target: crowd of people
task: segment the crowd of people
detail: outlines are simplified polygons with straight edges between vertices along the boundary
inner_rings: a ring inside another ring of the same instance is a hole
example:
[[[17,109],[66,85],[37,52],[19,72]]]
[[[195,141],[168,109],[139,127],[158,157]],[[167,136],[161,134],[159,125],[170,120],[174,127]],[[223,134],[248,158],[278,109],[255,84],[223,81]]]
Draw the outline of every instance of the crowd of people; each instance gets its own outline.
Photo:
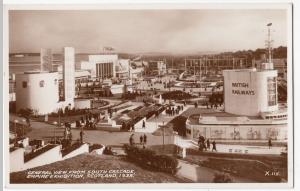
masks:
[[[215,140],[214,139],[211,144],[210,142],[211,141],[207,138],[206,140],[205,137],[200,135],[198,139],[199,152],[200,151],[209,151],[211,147],[211,145],[212,143],[212,150],[210,151],[216,151],[217,153],[216,144]]]
[[[98,119],[99,121],[99,115],[97,114],[88,114],[84,117],[81,117],[79,121],[78,119],[75,123],[76,124],[76,128],[80,128],[82,127],[88,129],[94,129],[95,127],[95,123]]]
[[[147,143],[147,137],[145,133],[144,135],[140,135],[139,140],[140,138],[140,145],[143,145],[144,148]],[[129,139],[129,144],[132,146],[136,144],[134,137],[134,133],[133,135],[132,133]]]
[[[166,114],[168,114],[170,116],[178,115],[180,111],[183,111],[184,107],[183,105],[178,105],[177,107],[173,106],[168,106],[168,108],[166,110]]]

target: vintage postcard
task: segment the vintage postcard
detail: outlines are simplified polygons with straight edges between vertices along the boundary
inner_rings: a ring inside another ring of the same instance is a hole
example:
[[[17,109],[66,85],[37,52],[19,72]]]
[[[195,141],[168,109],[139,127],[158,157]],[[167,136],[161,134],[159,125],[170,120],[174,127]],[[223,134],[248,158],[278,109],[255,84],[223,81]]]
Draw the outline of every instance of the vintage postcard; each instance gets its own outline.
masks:
[[[291,188],[293,184],[293,125],[292,64],[292,4],[285,3],[219,4],[200,4],[156,4],[53,6],[6,5],[4,11],[5,31],[4,53],[5,89],[5,124],[4,129],[6,161],[7,187],[28,188],[37,185],[50,187],[54,186],[103,187],[128,185],[146,187],[159,187],[224,188],[228,187],[281,188]]]

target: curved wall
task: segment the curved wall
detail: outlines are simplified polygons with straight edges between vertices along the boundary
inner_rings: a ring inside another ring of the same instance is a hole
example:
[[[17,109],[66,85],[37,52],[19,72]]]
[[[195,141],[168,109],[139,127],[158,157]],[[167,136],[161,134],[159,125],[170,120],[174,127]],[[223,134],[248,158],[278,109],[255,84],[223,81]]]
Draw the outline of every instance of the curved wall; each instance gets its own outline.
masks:
[[[50,113],[56,110],[58,104],[59,98],[58,79],[59,77],[57,72],[45,73],[47,72],[31,72],[33,73],[16,74],[16,103],[17,111],[23,108],[30,108],[34,110],[39,114],[45,114]]]
[[[260,71],[252,70],[244,69],[246,70],[223,70],[224,82],[224,96],[225,112],[234,114],[238,115],[255,116],[260,115],[260,112],[268,112],[278,110],[277,95],[276,96],[276,103],[272,105],[269,104],[268,91],[268,79],[276,79],[277,75],[277,70],[264,70]],[[277,91],[277,80],[275,80],[276,86],[276,93]]]

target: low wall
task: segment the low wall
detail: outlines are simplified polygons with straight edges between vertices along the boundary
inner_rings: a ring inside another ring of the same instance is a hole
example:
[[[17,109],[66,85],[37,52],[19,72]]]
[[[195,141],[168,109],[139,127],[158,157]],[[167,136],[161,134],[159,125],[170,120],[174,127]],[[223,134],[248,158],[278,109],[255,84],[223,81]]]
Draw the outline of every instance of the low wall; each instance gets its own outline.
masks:
[[[105,125],[107,126],[102,125],[104,126],[97,126],[96,129],[99,130],[108,131],[115,132],[119,132],[121,128],[121,125],[117,125],[113,127],[114,126]]]
[[[25,163],[24,164],[24,170],[36,167],[41,166],[55,162],[62,160],[62,155],[60,151],[61,149],[61,145],[57,145],[57,146],[47,151],[46,152],[39,155]]]
[[[63,160],[74,157],[81,154],[85,153],[89,153],[89,145],[85,143],[84,144],[80,146],[80,147],[64,156],[63,159]]]
[[[105,149],[105,146],[101,147],[103,148],[93,150],[91,153],[93,154],[102,155]]]
[[[9,155],[10,163],[10,172],[15,172],[19,171],[24,170],[24,150],[23,148],[19,148],[17,149],[12,152],[10,152],[10,157]]]
[[[66,156],[62,157],[61,149],[61,145],[58,145],[39,155],[33,158],[26,162],[24,162],[24,148],[19,148],[11,152],[10,153],[10,173],[15,172],[21,171],[36,167],[45,165],[59,161],[69,158],[74,157],[81,154],[90,152],[89,151],[89,145],[87,144],[83,144],[77,149],[73,151],[66,155]],[[103,148],[94,151],[98,154],[102,154],[104,149],[104,146]]]
[[[186,122],[186,126],[188,130],[187,137],[192,139],[197,140],[200,134],[206,138],[220,140],[267,140],[270,138],[273,140],[287,140],[287,131],[288,129],[286,124],[282,124],[277,125],[273,124],[267,125],[263,124],[249,125],[204,125],[206,124],[200,125],[192,125]]]

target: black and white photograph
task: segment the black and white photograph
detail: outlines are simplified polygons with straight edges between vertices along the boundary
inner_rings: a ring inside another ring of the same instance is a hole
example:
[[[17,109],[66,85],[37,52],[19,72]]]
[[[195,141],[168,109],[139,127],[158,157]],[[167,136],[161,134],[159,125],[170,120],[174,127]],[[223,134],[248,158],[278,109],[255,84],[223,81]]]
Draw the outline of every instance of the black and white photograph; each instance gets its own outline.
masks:
[[[128,183],[137,184],[174,184],[193,185],[227,183],[244,183],[250,184],[269,183],[275,187],[289,187],[293,182],[293,154],[292,71],[292,47],[291,43],[292,29],[292,5],[287,3],[277,4],[232,4],[222,7],[218,4],[134,6],[107,6],[60,8],[42,6],[38,7],[14,6],[7,9],[7,88],[6,105],[5,148],[8,154],[5,159],[9,186],[48,184],[83,184],[87,185]]]

